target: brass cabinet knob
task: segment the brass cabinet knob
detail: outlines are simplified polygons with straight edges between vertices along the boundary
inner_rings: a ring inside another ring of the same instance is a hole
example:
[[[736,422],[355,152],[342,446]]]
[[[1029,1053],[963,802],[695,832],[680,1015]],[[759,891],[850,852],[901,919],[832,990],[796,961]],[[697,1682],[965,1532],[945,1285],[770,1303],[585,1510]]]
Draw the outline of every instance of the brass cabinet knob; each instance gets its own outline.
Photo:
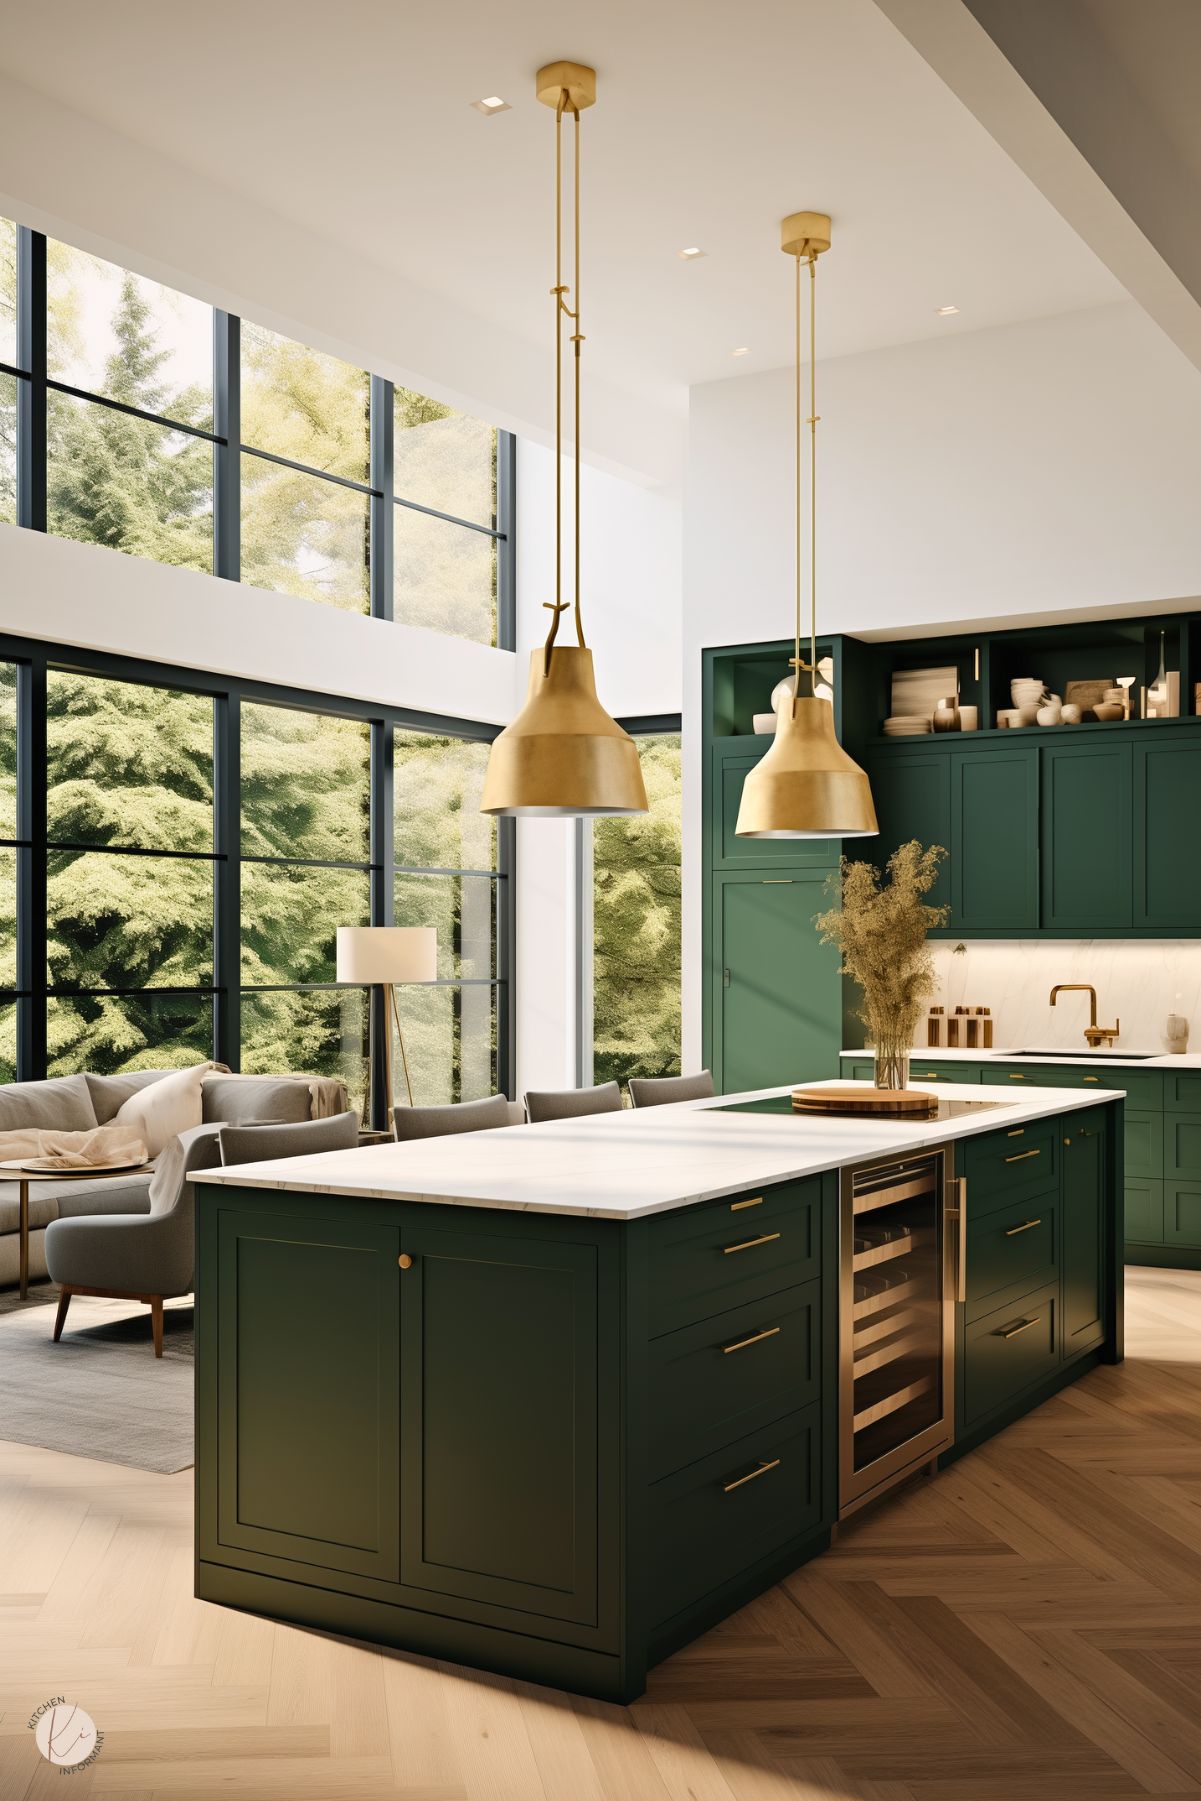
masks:
[[[409,1253],[400,1253],[398,1260],[399,1267],[403,1270],[407,1270],[412,1267],[414,1259]]]

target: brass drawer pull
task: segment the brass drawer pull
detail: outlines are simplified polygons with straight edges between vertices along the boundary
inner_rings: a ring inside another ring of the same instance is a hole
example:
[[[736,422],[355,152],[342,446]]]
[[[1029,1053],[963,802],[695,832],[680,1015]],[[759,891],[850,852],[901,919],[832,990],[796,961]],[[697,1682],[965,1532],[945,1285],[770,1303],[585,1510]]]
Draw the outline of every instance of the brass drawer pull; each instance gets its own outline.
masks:
[[[1095,1083],[1099,1081],[1099,1078],[1093,1075],[1087,1075],[1082,1078],[1083,1083]]]
[[[1025,1128],[1016,1128],[1007,1132],[1007,1136],[1011,1138],[1024,1135]]]
[[[782,1329],[778,1326],[764,1329],[741,1340],[721,1346],[723,1354],[729,1354],[779,1334]]]
[[[1026,1151],[1005,1157],[1003,1161],[1007,1164],[1011,1164],[1034,1157],[1040,1154],[1040,1148],[1037,1147]]]
[[[1013,1080],[1021,1080],[1026,1079],[1024,1072],[1008,1072],[1008,1079]]]
[[[763,1204],[763,1196],[740,1200],[730,1203],[730,1211],[737,1211],[757,1206]]]
[[[780,1239],[781,1233],[777,1231],[734,1244],[723,1247],[722,1254],[728,1255]]]
[[[1008,1340],[1024,1331],[1040,1321],[1041,1316],[1034,1316],[1022,1320],[1007,1329],[999,1329],[996,1334],[1004,1340]]]
[[[780,1458],[775,1458],[768,1461],[762,1461],[756,1469],[732,1481],[722,1485],[723,1492],[728,1494],[774,1469],[780,1466]]]
[[[1006,1230],[1004,1235],[1008,1237],[1017,1235],[1041,1225],[1042,1221],[1039,1217],[1038,1219],[1029,1220],[1017,1226]]]

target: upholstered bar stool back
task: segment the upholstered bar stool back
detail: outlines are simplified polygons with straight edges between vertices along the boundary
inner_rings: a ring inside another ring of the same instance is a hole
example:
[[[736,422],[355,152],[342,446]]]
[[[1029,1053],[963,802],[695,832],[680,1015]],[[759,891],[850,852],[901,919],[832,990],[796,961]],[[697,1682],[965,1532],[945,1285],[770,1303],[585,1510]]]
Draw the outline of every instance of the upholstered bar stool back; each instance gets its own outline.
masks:
[[[660,1078],[631,1078],[628,1084],[632,1105],[637,1108],[714,1097],[716,1092],[712,1076],[708,1068],[694,1074]]]
[[[622,1110],[620,1086],[614,1081],[590,1088],[559,1091],[528,1091],[525,1095],[526,1114],[530,1124]]]

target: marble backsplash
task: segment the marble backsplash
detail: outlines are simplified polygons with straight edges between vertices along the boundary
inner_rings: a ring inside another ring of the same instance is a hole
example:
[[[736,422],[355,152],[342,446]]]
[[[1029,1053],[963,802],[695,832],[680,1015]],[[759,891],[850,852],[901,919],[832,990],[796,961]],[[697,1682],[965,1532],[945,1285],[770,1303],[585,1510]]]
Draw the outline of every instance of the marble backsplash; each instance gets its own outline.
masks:
[[[994,1020],[994,1045],[999,1048],[1038,1047],[1084,1049],[1083,1029],[1089,1020],[1087,994],[1062,994],[1053,1009],[1048,998],[1053,984],[1068,982],[1090,982],[1097,991],[1099,1024],[1107,1025],[1120,1018],[1121,1026],[1116,1048],[1161,1054],[1168,1048],[1164,1035],[1168,1013],[1178,1013],[1190,1022],[1189,1050],[1201,1051],[1201,941],[974,941],[957,950],[953,940],[931,943],[939,989],[929,1000],[953,1012],[955,1005],[990,1006]],[[926,1045],[924,1017],[914,1043]]]

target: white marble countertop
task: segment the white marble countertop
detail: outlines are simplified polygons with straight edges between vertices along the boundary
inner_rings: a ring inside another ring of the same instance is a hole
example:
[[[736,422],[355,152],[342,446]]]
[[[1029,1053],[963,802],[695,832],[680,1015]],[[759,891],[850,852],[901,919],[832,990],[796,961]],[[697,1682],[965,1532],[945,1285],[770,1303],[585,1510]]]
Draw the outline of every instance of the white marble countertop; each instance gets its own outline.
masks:
[[[1153,1053],[1133,1047],[1126,1051],[1119,1045],[1114,1047],[1115,1056],[1095,1056],[1068,1047],[1027,1052],[1021,1047],[1007,1049],[994,1046],[988,1049],[947,1048],[923,1046],[913,1047],[910,1052],[911,1066],[928,1057],[933,1062],[962,1061],[974,1063],[1018,1061],[1022,1064],[1067,1064],[1087,1067],[1100,1071],[1110,1064],[1117,1068],[1128,1066],[1148,1069],[1201,1070],[1201,1052],[1170,1053]],[[870,1046],[855,1050],[842,1050],[842,1058],[860,1060],[873,1057],[874,1053]]]
[[[1005,1108],[929,1122],[721,1112],[735,1102],[789,1095],[792,1085],[710,1100],[338,1152],[199,1172],[191,1179],[213,1190],[220,1185],[541,1212],[626,1221],[765,1185],[770,1185],[1122,1098],[1121,1089],[1024,1088],[1019,1098],[1009,1086],[973,1086],[970,1100],[1001,1102]],[[921,1087],[950,1101],[967,1099],[962,1085],[927,1083]]]

